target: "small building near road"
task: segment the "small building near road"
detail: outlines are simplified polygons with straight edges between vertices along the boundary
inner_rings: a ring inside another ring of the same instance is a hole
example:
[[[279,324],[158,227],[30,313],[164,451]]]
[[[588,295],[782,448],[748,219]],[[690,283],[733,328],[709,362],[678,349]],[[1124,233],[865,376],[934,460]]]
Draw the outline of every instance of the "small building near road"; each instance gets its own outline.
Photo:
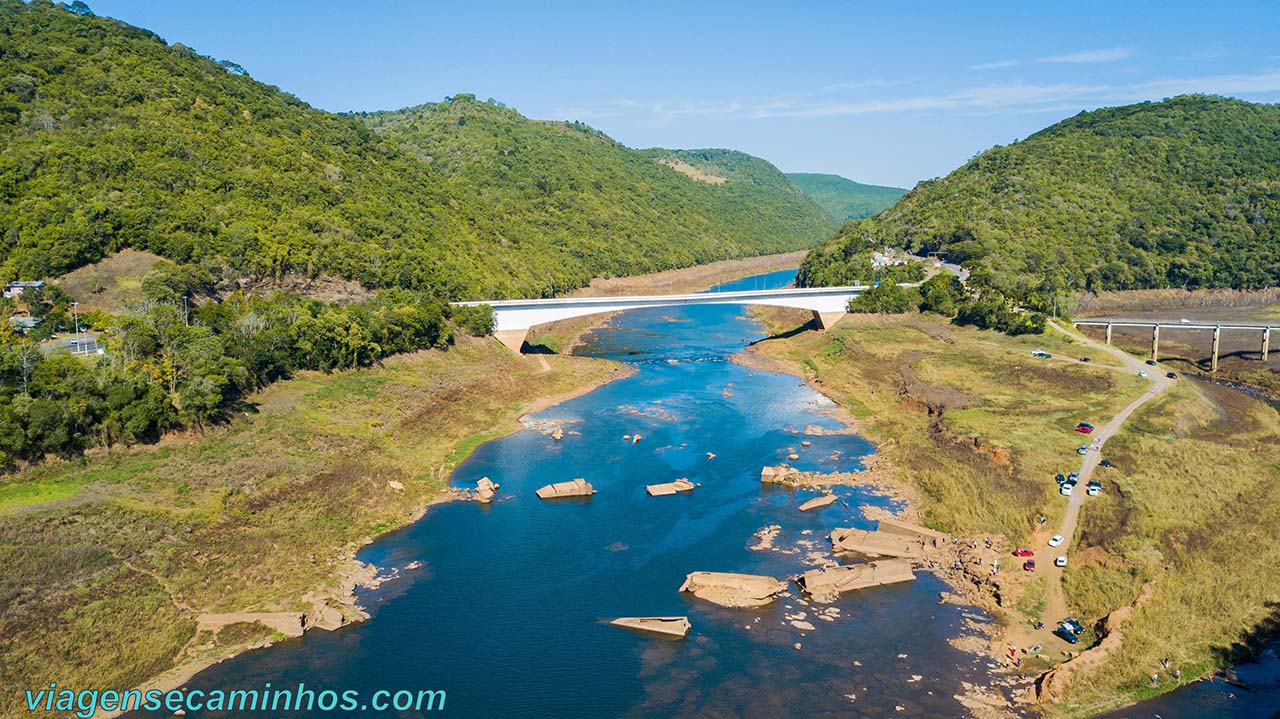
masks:
[[[23,294],[27,289],[42,290],[47,284],[42,281],[14,281],[8,283],[3,290],[3,294],[4,298],[11,299],[15,298]]]
[[[38,318],[24,315],[16,315],[9,318],[10,325],[15,329],[25,334],[36,327],[42,322],[42,318]]]

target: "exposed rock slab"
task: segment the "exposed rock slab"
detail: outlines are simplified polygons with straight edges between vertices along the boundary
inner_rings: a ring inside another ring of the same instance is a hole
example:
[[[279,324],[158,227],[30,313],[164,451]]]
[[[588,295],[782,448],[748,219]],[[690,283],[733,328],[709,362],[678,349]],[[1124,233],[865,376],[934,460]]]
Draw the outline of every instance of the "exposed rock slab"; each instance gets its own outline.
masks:
[[[492,502],[500,485],[492,482],[487,476],[478,481],[475,492],[475,496],[478,501],[486,504]]]
[[[545,500],[552,499],[574,497],[588,497],[597,492],[592,485],[580,477],[571,481],[551,484],[545,486],[535,491],[538,497]]]
[[[923,558],[928,551],[934,547],[933,542],[917,537],[894,533],[847,528],[842,528],[831,531],[832,553],[856,553],[872,557],[891,557],[915,559]]]
[[[694,572],[689,574],[679,590],[683,592],[691,592],[698,598],[727,607],[757,607],[766,605],[774,601],[778,595],[786,591],[786,584],[772,577],[746,574],[711,572]]]
[[[695,487],[694,483],[686,478],[681,478],[672,482],[650,485],[646,487],[647,493],[651,496],[666,496],[675,494],[679,492],[685,492],[692,491]]]
[[[824,603],[835,601],[841,593],[876,586],[914,580],[915,576],[910,561],[898,559],[891,559],[865,563],[817,569],[804,572],[797,580],[797,584],[816,601]]]
[[[641,631],[656,633],[670,636],[685,637],[692,627],[687,616],[659,616],[657,617],[621,617],[609,622],[613,625]]]
[[[828,506],[837,501],[838,497],[834,494],[825,494],[813,498],[801,504],[798,509],[802,512],[806,512]]]
[[[914,538],[918,538],[933,548],[938,548],[950,543],[951,539],[950,535],[906,522],[895,518],[883,518],[878,521],[877,531],[881,533],[896,534]]]
[[[299,612],[234,612],[232,613],[208,613],[200,615],[197,620],[197,630],[207,630],[215,633],[225,626],[237,623],[257,623],[277,631],[286,636],[293,637],[302,636],[304,627],[304,615]]]

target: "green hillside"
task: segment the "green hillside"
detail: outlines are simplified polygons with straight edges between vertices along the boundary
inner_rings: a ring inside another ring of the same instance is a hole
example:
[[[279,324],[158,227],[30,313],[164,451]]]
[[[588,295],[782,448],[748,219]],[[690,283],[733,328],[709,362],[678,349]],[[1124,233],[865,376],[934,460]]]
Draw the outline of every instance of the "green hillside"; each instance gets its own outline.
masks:
[[[51,4],[0,0],[0,274],[0,279],[53,277],[126,247],[150,251],[176,261],[200,263],[224,276],[328,275],[360,281],[369,287],[398,286],[454,297],[480,293],[538,295],[584,283],[595,275],[634,273],[723,258],[814,246],[828,231],[828,220],[818,208],[794,193],[738,181],[716,185],[691,179],[580,124],[533,122],[506,108],[464,96],[406,111],[353,117],[330,114],[246,75],[237,65],[199,56],[193,49],[110,19],[79,15]]]
[[[974,270],[974,278],[1025,299],[1035,291],[1224,286],[1251,288],[1280,284],[1280,106],[1198,95],[1082,113],[1011,145],[988,150],[942,179],[922,183],[880,216],[850,224],[806,259],[799,280],[816,286],[846,281],[846,260],[872,243],[904,247],[919,253],[938,251]]]
[[[835,218],[842,221],[873,216],[894,204],[907,191],[901,188],[858,183],[838,175],[817,173],[787,173],[786,176],[800,188],[802,192]]]

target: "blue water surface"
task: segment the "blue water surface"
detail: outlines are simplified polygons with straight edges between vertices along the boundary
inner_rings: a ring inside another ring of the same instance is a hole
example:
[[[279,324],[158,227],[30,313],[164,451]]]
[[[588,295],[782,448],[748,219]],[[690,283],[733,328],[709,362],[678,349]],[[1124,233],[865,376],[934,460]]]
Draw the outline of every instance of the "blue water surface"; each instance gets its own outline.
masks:
[[[840,599],[836,621],[822,621],[793,595],[760,610],[721,608],[677,592],[686,574],[700,569],[790,576],[812,566],[811,551],[825,551],[831,527],[873,525],[858,511],[861,506],[892,507],[892,501],[866,488],[837,488],[842,501],[821,511],[800,514],[795,507],[811,494],[761,486],[760,469],[799,453],[798,468],[826,471],[854,471],[874,448],[830,416],[831,402],[794,377],[748,369],[728,359],[764,332],[740,305],[709,305],[629,311],[587,338],[579,353],[632,363],[637,373],[531,417],[531,429],[484,444],[457,469],[452,482],[467,488],[486,475],[502,485],[494,504],[454,503],[434,507],[421,521],[370,544],[359,558],[386,568],[422,562],[424,566],[361,596],[373,619],[335,632],[319,631],[226,661],[199,674],[188,686],[205,690],[296,686],[341,689],[444,689],[447,715],[480,719],[563,717],[946,717],[967,715],[955,698],[963,681],[987,684],[986,663],[947,644],[964,619],[987,621],[980,613],[937,601],[944,585],[926,572],[915,582],[857,592]],[[610,626],[609,619],[631,615],[688,615],[694,629],[684,641],[657,638]],[[587,500],[540,501],[533,493],[539,486],[580,477],[590,480],[599,493]],[[719,290],[775,288],[793,281],[794,270],[730,282]],[[650,498],[644,485],[687,477],[699,485],[692,493]],[[754,533],[770,525],[781,525],[775,551],[753,551]],[[784,616],[802,611],[817,629],[796,630]],[[549,422],[567,431],[559,443],[549,436]]]

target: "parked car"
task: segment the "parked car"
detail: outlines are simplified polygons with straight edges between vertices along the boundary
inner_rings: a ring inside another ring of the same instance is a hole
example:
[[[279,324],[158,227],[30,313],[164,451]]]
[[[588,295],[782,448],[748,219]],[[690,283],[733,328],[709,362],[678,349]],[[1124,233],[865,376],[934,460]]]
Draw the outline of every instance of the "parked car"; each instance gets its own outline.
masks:
[[[1091,434],[1096,428],[1091,424],[1086,422],[1079,422],[1074,431],[1085,434]]]
[[[1048,546],[1053,547],[1057,547],[1061,545],[1064,541],[1064,537],[1061,535],[1055,535],[1048,540]]]
[[[1138,375],[1140,377],[1144,378],[1148,377],[1148,373],[1144,370],[1139,370]]]
[[[1067,480],[1069,482],[1074,483],[1078,482],[1079,478],[1079,472],[1073,472],[1068,475]]]
[[[1033,357],[1043,359],[1048,359],[1052,357],[1052,355],[1042,350],[1037,349],[1031,353]]]
[[[1090,357],[1085,356],[1080,358],[1080,362],[1087,363],[1092,361]]]
[[[1087,454],[1089,449],[1088,445],[1081,445],[1077,450],[1077,454],[1083,455]]]
[[[1114,467],[1113,463],[1108,459],[1102,459],[1100,463],[1101,468],[1102,467],[1110,468]]]
[[[1054,630],[1053,634],[1069,644],[1073,645],[1079,643],[1079,639],[1075,634],[1060,626]]]
[[[1098,496],[1101,490],[1101,487],[1090,484],[1087,488],[1086,492],[1088,496]]]
[[[1145,364],[1149,366],[1155,366],[1157,365],[1157,361],[1153,359],[1149,359],[1145,361]]]
[[[1064,483],[1060,488],[1060,493],[1065,496],[1071,496],[1073,488],[1074,485],[1068,483]]]
[[[1066,480],[1066,476],[1060,473],[1056,475],[1055,479],[1058,485],[1062,485]]]
[[[1026,548],[1018,548],[1013,551],[1013,555],[1017,557],[1030,557],[1034,556],[1034,552],[1030,549]]]
[[[1167,374],[1166,372],[1166,377],[1170,379],[1175,379],[1179,376],[1174,372],[1168,372]]]
[[[1067,567],[1067,556],[1058,556],[1054,561],[1055,566],[1060,567]]]
[[[1081,634],[1084,630],[1083,626],[1077,621],[1069,617],[1062,620],[1061,625],[1066,628],[1074,634]]]
[[[1036,564],[1034,559],[1029,559],[1024,562],[1023,567],[1024,571],[1033,572],[1036,568]]]

